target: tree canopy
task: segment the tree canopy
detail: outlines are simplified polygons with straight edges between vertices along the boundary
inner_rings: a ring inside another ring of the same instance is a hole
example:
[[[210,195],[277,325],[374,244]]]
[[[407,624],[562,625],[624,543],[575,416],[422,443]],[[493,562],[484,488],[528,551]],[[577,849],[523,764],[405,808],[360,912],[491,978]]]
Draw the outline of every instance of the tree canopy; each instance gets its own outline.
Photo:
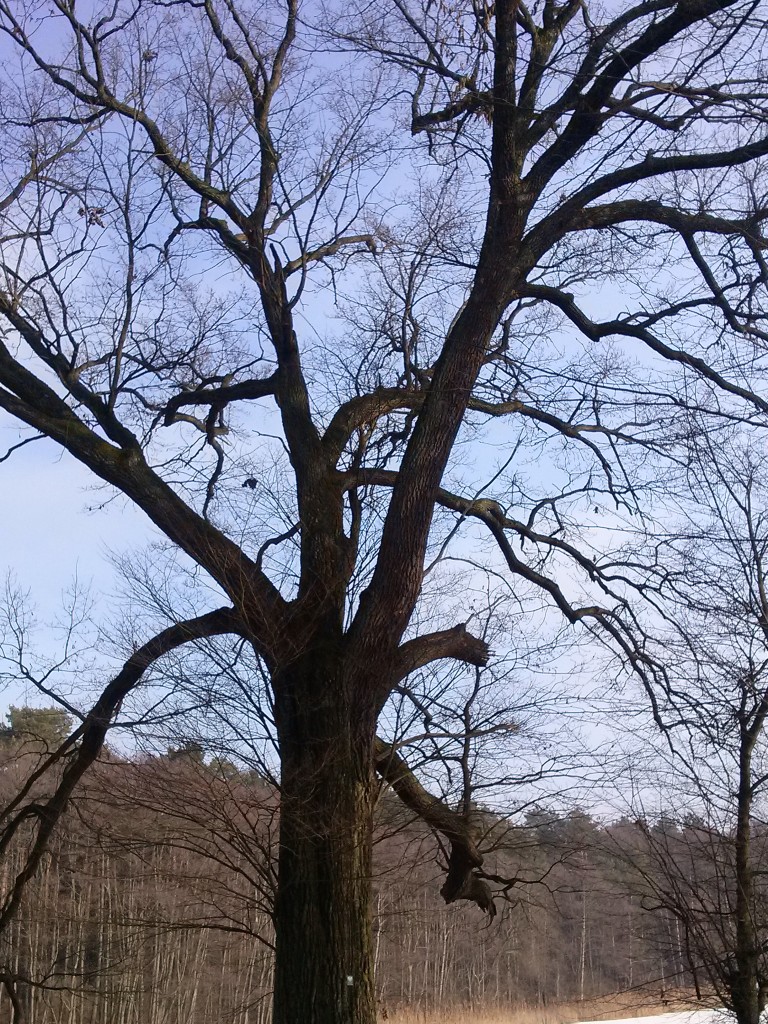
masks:
[[[377,773],[445,842],[445,900],[469,899],[492,914],[495,905],[473,816],[471,750],[484,725],[472,716],[485,681],[504,700],[509,650],[525,650],[542,622],[578,626],[643,683],[653,708],[668,679],[662,657],[648,642],[668,577],[650,527],[684,483],[692,443],[727,424],[758,431],[765,423],[768,102],[765,87],[767,21],[764,0],[644,0],[607,9],[578,0],[332,4],[235,0],[0,2],[3,48],[2,289],[0,293],[0,411],[23,428],[14,450],[39,435],[57,443],[146,516],[199,569],[185,593],[145,583],[158,605],[155,635],[141,635],[67,742],[62,780],[47,805],[12,812],[38,816],[37,840],[3,913],[12,915],[65,803],[100,748],[114,714],[155,663],[186,646],[224,636],[253,653],[248,693],[278,751],[281,794],[274,1020],[368,1024],[374,1020],[369,913],[371,824]],[[445,759],[462,779],[455,800],[440,800],[413,769],[397,728],[401,706],[423,720],[426,747],[447,739],[432,723],[448,701],[464,730]],[[428,672],[440,662],[464,671],[464,691],[447,689]],[[488,730],[513,734],[497,702]]]

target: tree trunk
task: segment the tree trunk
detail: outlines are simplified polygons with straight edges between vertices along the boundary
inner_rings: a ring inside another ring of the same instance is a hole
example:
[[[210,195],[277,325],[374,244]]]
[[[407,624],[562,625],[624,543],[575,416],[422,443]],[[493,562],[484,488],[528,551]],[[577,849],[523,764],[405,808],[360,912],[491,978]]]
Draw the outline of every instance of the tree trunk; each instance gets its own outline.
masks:
[[[278,889],[275,908],[276,954],[273,1024],[376,1024],[371,916],[371,844],[374,785],[373,754],[376,715],[373,709],[362,709],[360,697],[348,683],[320,670],[322,659],[304,659],[309,671],[298,678],[293,666],[290,679],[276,680],[276,713],[281,755],[281,803]]]
[[[735,854],[735,876],[736,887],[735,910],[735,968],[731,983],[731,995],[733,1008],[738,1024],[759,1024],[761,1010],[758,977],[758,949],[754,918],[755,904],[755,893],[753,867],[751,857],[751,837],[752,783],[751,758],[754,741],[748,731],[743,730],[740,741],[739,760],[739,783],[737,795],[737,816]]]

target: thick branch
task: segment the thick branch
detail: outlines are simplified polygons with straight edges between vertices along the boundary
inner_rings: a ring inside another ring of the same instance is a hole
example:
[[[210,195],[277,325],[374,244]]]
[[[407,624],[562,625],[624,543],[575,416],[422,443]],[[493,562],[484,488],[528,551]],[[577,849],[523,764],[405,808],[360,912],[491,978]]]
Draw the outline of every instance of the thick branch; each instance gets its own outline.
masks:
[[[109,439],[123,448],[138,449],[136,436],[122,424],[111,407],[102,399],[89,390],[79,379],[77,372],[73,372],[70,363],[48,343],[40,330],[17,310],[16,306],[7,294],[0,292],[0,313],[24,340],[34,354],[54,372],[76,401],[82,404],[91,414]],[[7,376],[12,372],[8,350],[3,345],[0,355],[0,380],[20,395],[13,379],[20,379],[22,375],[18,372],[12,377]],[[35,379],[28,371],[24,381],[28,388],[33,388]]]
[[[757,225],[768,215],[768,210],[759,210],[749,218],[736,219],[717,216],[703,210],[693,213],[667,206],[661,202],[649,200],[627,200],[584,208],[569,224],[569,231],[577,231],[587,228],[601,228],[634,221],[655,223],[669,227],[684,236],[695,233],[706,233],[744,237],[757,248],[768,249],[768,239],[756,230]]]
[[[740,398],[753,405],[762,412],[768,412],[768,402],[759,395],[728,380],[702,359],[682,350],[673,348],[662,341],[645,327],[629,323],[625,320],[598,322],[591,320],[578,306],[572,294],[548,286],[527,284],[524,290],[526,296],[544,299],[561,309],[586,337],[596,341],[612,336],[621,336],[633,338],[642,342],[649,348],[666,359],[694,369],[699,375],[726,392]]]
[[[405,762],[393,749],[391,745],[378,738],[375,741],[374,753],[376,769],[381,778],[390,786],[404,804],[429,826],[447,839],[451,847],[447,878],[440,892],[447,904],[463,898],[474,902],[492,917],[496,912],[491,890],[475,871],[483,864],[483,858],[476,845],[471,824],[466,817],[452,810],[424,788]]]
[[[55,392],[12,357],[7,347],[0,340],[0,383],[13,391],[0,389],[0,407],[58,443],[101,478],[131,498],[170,539],[176,543],[199,564],[204,566],[237,603],[246,606],[252,638],[266,653],[273,656],[279,645],[289,641],[281,627],[286,604],[276,587],[233,542],[188,506],[148,464],[137,446],[124,451],[104,440],[84,423]]]
[[[573,113],[567,125],[558,138],[535,163],[526,180],[538,191],[599,132],[607,113],[606,108],[615,87],[646,59],[662,50],[665,46],[692,26],[733,5],[737,0],[687,0],[676,4],[667,17],[653,22],[638,36],[616,51],[588,90],[580,95],[574,104]],[[579,75],[575,79],[579,84],[585,80]]]
[[[647,179],[682,172],[735,167],[751,163],[768,154],[768,135],[760,139],[729,150],[721,150],[705,153],[690,153],[671,156],[656,156],[650,153],[641,162],[624,164],[621,168],[592,181],[573,194],[554,211],[533,227],[526,239],[526,243],[536,258],[548,250],[556,240],[569,231],[571,223],[576,223],[589,203],[614,191]]]
[[[449,123],[461,116],[465,116],[469,114],[482,114],[490,119],[492,111],[492,97],[488,92],[471,89],[460,98],[442,109],[430,111],[423,114],[415,114],[412,119],[411,130],[414,135],[424,131],[428,131],[440,125]]]
[[[179,393],[171,398],[166,405],[164,422],[166,426],[174,422],[174,418],[179,409],[185,406],[206,405],[222,409],[228,404],[235,401],[259,399],[275,393],[275,374],[266,378],[249,380],[215,388],[202,388],[192,391]]]
[[[452,659],[479,667],[486,667],[490,656],[490,649],[486,642],[468,632],[465,624],[459,624],[449,629],[438,631],[409,640],[398,649],[394,669],[395,680],[399,681],[415,670],[440,659]]]
[[[510,530],[522,537],[537,543],[543,543],[568,555],[594,580],[598,576],[595,563],[565,541],[538,533],[519,521],[507,517],[498,501],[483,498],[467,499],[439,487],[435,497],[436,503],[464,516],[478,519],[486,525],[496,541],[509,568],[516,574],[535,584],[550,595],[568,621],[574,623],[586,618],[596,618],[602,621],[609,614],[607,610],[598,606],[574,606],[567,599],[562,590],[554,580],[530,567],[516,555],[505,531]],[[374,469],[363,469],[346,475],[349,486],[369,485],[391,487],[396,486],[399,475],[397,471]]]
[[[418,411],[422,408],[427,394],[427,390],[413,390],[381,387],[372,392],[352,398],[339,407],[330,422],[323,436],[323,443],[329,458],[335,465],[354,430],[377,421],[390,413],[400,410]],[[501,402],[491,402],[472,396],[468,400],[467,409],[495,417],[518,413],[525,415],[534,415],[535,411],[517,399]]]
[[[376,253],[376,245],[375,236],[368,234],[355,234],[357,235],[340,236],[331,241],[312,250],[305,252],[299,257],[287,262],[283,268],[286,277],[314,262],[320,262],[333,256],[352,245],[363,246],[365,250],[371,253]]]
[[[368,423],[375,423],[382,417],[399,409],[411,409],[420,408],[424,399],[424,393],[396,388],[381,387],[370,393],[354,397],[341,405],[334,414],[323,436],[323,445],[331,462],[336,464],[349,438],[356,429]]]
[[[121,703],[140,681],[149,667],[162,656],[188,642],[227,633],[242,633],[244,626],[233,608],[221,608],[195,618],[168,627],[138,649],[106,687],[80,726],[45,763],[43,770],[51,769],[64,758],[70,759],[54,792],[47,800],[30,804],[17,809],[30,787],[30,783],[40,777],[41,772],[36,773],[11,803],[2,811],[2,818],[9,818],[0,834],[0,857],[4,853],[21,825],[28,820],[37,821],[37,830],[23,867],[17,875],[0,911],[0,934],[7,928],[18,910],[26,886],[36,872],[54,830],[60,820],[79,781],[101,753],[107,731]]]

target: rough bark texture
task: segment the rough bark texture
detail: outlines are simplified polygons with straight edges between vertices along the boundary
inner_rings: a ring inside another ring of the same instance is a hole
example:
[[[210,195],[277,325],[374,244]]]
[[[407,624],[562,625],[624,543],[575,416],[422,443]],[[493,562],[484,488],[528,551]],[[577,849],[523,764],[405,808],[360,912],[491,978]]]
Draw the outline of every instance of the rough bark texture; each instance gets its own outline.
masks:
[[[731,994],[734,1012],[739,1024],[759,1024],[764,996],[759,984],[759,953],[754,919],[755,889],[751,850],[752,773],[751,760],[754,741],[747,730],[742,730],[739,764],[739,782],[737,798],[737,816],[735,846],[735,878],[736,884],[735,917],[735,966],[731,982]]]
[[[333,671],[323,672],[321,658],[303,675],[294,668],[289,679],[279,681],[276,714],[280,734],[282,767],[279,878],[275,915],[276,957],[273,1022],[277,1024],[371,1024],[376,1021],[370,917],[372,811],[374,788],[372,748],[376,715],[360,714],[346,684]]]

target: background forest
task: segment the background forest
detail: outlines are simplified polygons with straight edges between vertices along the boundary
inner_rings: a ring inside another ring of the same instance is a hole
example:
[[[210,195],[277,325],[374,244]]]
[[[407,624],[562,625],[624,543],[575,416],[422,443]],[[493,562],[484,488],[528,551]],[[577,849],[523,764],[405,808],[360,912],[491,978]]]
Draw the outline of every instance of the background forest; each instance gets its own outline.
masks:
[[[269,1021],[273,938],[272,924],[278,800],[272,785],[220,758],[205,758],[200,745],[192,741],[163,755],[105,759],[96,767],[70,807],[21,912],[4,938],[4,955],[23,983],[16,990],[30,1019],[51,1024],[83,1024],[87,1022],[194,1024],[213,1021],[259,1024]],[[420,1019],[580,1002],[620,992],[630,993],[632,1006],[660,1007],[714,997],[705,970],[691,971],[690,922],[669,899],[670,886],[688,880],[703,901],[714,864],[725,872],[732,842],[693,817],[677,823],[672,816],[601,823],[577,808],[565,813],[534,806],[513,825],[500,813],[477,811],[490,869],[509,881],[495,919],[485,924],[472,908],[445,905],[438,893],[440,852],[431,833],[384,789],[379,798],[375,843],[374,926],[377,999],[381,1018],[409,1011]],[[14,708],[0,754],[0,798],[10,801],[43,742],[67,731],[61,711]],[[7,877],[22,868],[22,862],[11,855],[2,865]],[[707,925],[715,945],[718,923],[714,914]]]

